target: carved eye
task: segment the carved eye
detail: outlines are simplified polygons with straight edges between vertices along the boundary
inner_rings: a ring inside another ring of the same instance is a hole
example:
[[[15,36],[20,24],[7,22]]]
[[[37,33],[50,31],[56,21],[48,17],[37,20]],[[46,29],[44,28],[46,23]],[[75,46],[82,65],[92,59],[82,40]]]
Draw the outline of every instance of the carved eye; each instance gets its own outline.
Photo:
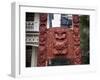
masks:
[[[59,33],[55,31],[54,33],[57,34]]]
[[[63,32],[62,35],[65,35],[66,33],[67,32]]]
[[[55,33],[55,37],[56,37],[60,34],[57,32],[53,32]]]

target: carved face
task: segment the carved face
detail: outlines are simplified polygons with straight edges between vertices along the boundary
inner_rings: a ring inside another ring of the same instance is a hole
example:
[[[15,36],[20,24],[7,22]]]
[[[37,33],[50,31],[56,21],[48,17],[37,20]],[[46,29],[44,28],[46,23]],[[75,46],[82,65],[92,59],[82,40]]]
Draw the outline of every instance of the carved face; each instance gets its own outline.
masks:
[[[67,54],[67,43],[66,36],[67,34],[65,33],[67,33],[65,29],[61,28],[58,28],[54,30],[54,35],[55,39],[53,43],[53,53],[56,54]]]
[[[75,23],[79,23],[79,16],[78,15],[74,15],[73,18],[73,22]]]
[[[55,39],[58,40],[64,40],[66,37],[66,31],[65,33],[64,29],[60,29],[60,28],[56,30],[55,31]]]

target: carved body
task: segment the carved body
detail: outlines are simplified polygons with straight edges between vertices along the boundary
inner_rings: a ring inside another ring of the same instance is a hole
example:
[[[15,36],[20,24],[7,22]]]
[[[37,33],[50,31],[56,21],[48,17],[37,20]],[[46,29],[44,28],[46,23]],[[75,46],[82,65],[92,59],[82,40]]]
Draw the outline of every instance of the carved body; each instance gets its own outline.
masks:
[[[45,66],[49,63],[47,62],[53,59],[57,57],[55,56],[60,56],[58,57],[64,56],[62,57],[67,59],[65,60],[71,60],[69,61],[71,65],[72,64],[81,64],[81,56],[80,41],[80,36],[79,21],[79,16],[77,15],[73,15],[73,29],[61,27],[50,28],[48,29],[46,28],[47,18],[47,14],[40,14],[40,29],[39,42],[39,46],[38,61],[37,60],[38,65],[36,66]],[[42,19],[43,18],[45,19]]]

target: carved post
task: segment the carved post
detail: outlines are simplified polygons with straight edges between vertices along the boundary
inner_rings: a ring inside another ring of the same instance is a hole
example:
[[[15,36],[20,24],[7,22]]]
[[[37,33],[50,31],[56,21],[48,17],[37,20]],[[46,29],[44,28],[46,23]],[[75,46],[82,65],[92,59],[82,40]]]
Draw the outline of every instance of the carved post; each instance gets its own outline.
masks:
[[[73,36],[72,34],[74,44],[73,45],[73,50],[74,48],[73,53],[74,57],[73,58],[73,64],[81,64],[81,55],[80,42],[80,22],[79,24],[80,20],[78,15],[73,15]]]
[[[46,43],[47,33],[46,35],[47,31],[47,27],[46,29],[47,23],[47,14],[45,13],[41,13],[40,16],[40,20],[39,33],[39,49],[37,62],[37,66],[46,66],[46,53],[47,55]]]

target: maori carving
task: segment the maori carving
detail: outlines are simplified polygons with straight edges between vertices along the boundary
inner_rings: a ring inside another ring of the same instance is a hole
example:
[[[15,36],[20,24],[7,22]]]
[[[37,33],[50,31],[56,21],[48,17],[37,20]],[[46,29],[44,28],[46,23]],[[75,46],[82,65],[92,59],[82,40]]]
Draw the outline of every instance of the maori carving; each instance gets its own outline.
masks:
[[[77,15],[73,15],[73,38],[74,46],[73,44],[74,48],[74,53],[73,64],[81,64],[81,55],[80,42],[80,30],[79,25],[80,27],[79,22],[79,16]]]
[[[73,21],[74,25],[77,24],[75,25],[79,24],[79,16],[77,15],[73,15]]]
[[[67,38],[66,31],[63,27],[62,29],[60,28],[56,29],[55,28],[54,35],[53,47],[54,45],[53,50],[54,50],[53,53],[57,55],[63,54],[67,54]]]
[[[62,56],[62,55],[66,57],[67,53],[68,53],[67,48],[68,47],[67,44],[67,29],[58,27],[54,28],[48,29],[47,34],[48,35],[47,42],[48,40],[47,47],[47,51],[48,55],[47,53],[48,57],[47,55],[48,59],[52,59],[56,57],[54,56]]]
[[[47,14],[45,13],[41,13],[40,16],[40,21],[39,34],[39,49],[37,62],[37,66],[46,66],[46,52],[47,54],[46,49],[46,41],[47,35],[46,37],[47,27],[46,29],[47,23]]]
[[[81,56],[80,41],[80,30],[79,25],[80,27],[79,23],[80,19],[79,21],[79,16],[77,15],[73,15],[73,21],[72,19],[73,23],[73,28],[69,28],[59,27],[51,28],[47,29],[46,27],[47,23],[47,14],[43,13],[44,14],[40,14],[40,22],[39,33],[40,31],[39,36],[39,50],[38,55],[37,66],[45,66],[49,63],[48,62],[50,63],[50,60],[55,58],[56,56],[60,57],[64,56],[63,57],[67,59],[65,60],[71,60],[69,61],[70,63],[71,64],[81,64]]]

